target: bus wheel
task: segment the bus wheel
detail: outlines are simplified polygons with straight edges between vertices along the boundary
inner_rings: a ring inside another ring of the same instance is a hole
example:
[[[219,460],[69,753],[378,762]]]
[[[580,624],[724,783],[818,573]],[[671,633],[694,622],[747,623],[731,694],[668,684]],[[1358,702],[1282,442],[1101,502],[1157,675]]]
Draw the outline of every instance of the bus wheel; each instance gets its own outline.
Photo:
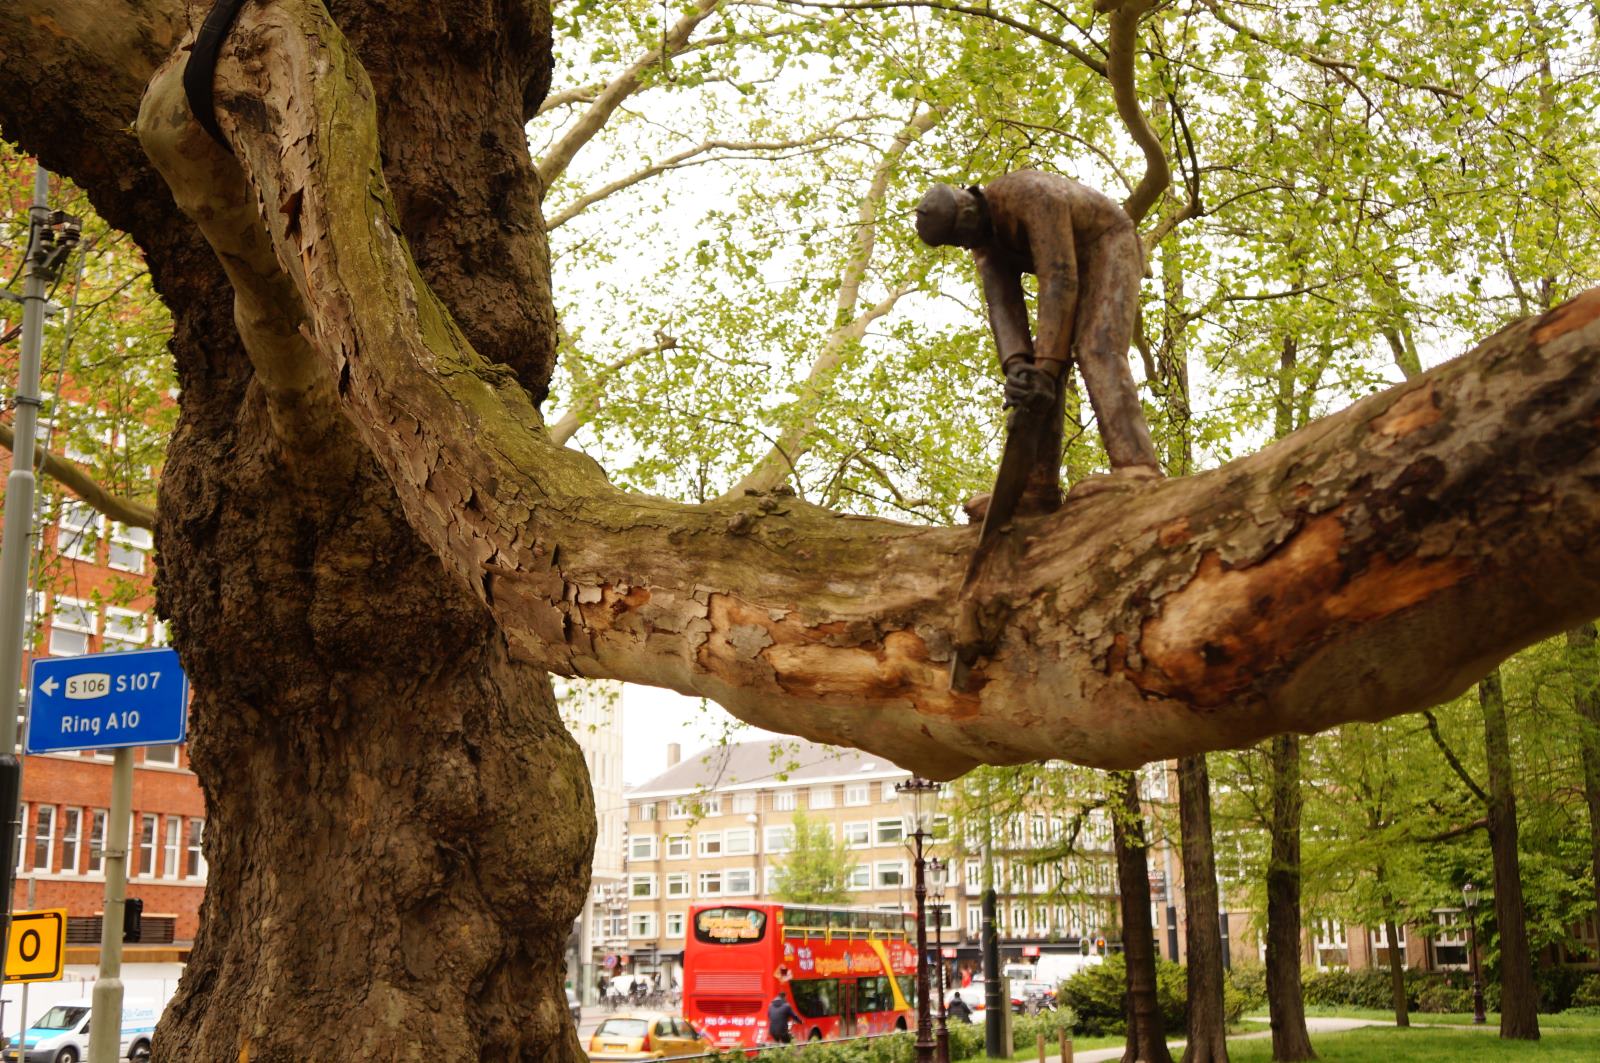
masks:
[[[904,1032],[908,1029],[906,1019],[903,1017],[899,1017],[896,1021],[895,1027],[897,1031]]]
[[[820,1028],[813,1027],[809,1033],[808,1040],[812,1042],[817,1042],[822,1040],[823,1036]]]

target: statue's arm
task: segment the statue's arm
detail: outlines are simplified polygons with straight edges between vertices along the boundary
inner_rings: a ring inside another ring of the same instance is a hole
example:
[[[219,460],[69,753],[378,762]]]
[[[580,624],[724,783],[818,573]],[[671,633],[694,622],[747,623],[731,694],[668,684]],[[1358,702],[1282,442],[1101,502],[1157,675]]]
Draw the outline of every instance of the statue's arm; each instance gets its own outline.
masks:
[[[1032,218],[1028,227],[1030,250],[1038,278],[1036,362],[1041,365],[1054,364],[1049,367],[1059,380],[1065,364],[1073,356],[1071,347],[1079,293],[1078,259],[1071,213],[1064,205],[1060,210],[1041,210],[1041,216]]]
[[[976,249],[974,256],[1002,371],[1018,360],[1032,362],[1035,348],[1029,328],[1026,304],[1018,270],[1004,263],[1000,257],[982,249]]]

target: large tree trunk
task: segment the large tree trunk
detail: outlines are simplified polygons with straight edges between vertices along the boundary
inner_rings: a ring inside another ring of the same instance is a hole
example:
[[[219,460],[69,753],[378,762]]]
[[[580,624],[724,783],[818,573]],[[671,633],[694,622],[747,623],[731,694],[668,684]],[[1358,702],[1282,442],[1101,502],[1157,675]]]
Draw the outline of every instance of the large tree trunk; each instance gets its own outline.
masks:
[[[581,1058],[561,992],[562,951],[585,888],[593,832],[592,801],[581,755],[559,721],[544,674],[514,662],[483,605],[451,578],[411,530],[386,479],[340,418],[286,392],[283,379],[253,368],[235,332],[234,289],[125,130],[151,72],[182,32],[149,9],[118,23],[81,5],[51,5],[50,19],[7,19],[8,29],[45,29],[29,63],[5,63],[0,94],[28,105],[4,111],[5,133],[87,188],[98,210],[138,239],[176,324],[172,347],[182,385],[181,418],[164,470],[158,534],[160,603],[195,686],[190,757],[207,795],[209,881],[198,942],[156,1042],[163,1060],[350,1058],[553,1060]],[[475,343],[500,353],[535,392],[549,372],[548,299],[542,276],[542,241],[517,193],[496,189],[520,147],[523,93],[525,71],[494,63],[509,83],[493,87],[456,69],[447,101],[440,93],[393,91],[391,100],[426,131],[426,160],[397,143],[396,194],[412,204],[410,238],[437,289],[460,310]],[[454,52],[432,26],[413,25],[413,39],[364,37],[394,76],[442,76]],[[420,117],[429,103],[475,109],[483,128]],[[345,7],[367,33],[395,28]],[[468,231],[477,257],[466,270],[459,243]],[[491,201],[509,224],[487,225]],[[246,323],[258,306],[244,302],[236,310]],[[121,44],[96,55],[83,44]]]
[[[1113,832],[1119,889],[1123,947],[1126,970],[1127,1041],[1123,1057],[1124,1063],[1171,1063],[1157,995],[1155,971],[1156,957],[1152,921],[1146,834],[1136,772],[1116,773],[1115,777]]]
[[[1573,700],[1578,719],[1578,737],[1584,780],[1584,792],[1587,805],[1596,909],[1600,912],[1600,687],[1597,682],[1595,646],[1597,637],[1596,625],[1588,622],[1568,632],[1567,641],[1576,658],[1573,667],[1578,683]]]
[[[1270,740],[1268,771],[1272,798],[1267,894],[1266,981],[1274,1061],[1316,1059],[1306,1026],[1301,986],[1300,837],[1301,795],[1299,737],[1287,734]]]
[[[1204,755],[1181,758],[1178,763],[1179,803],[1186,916],[1187,991],[1188,995],[1187,1038],[1182,1063],[1227,1063],[1225,995],[1218,892],[1214,856],[1209,777]]]
[[[1478,685],[1484,720],[1489,799],[1487,818],[1493,865],[1495,911],[1500,951],[1501,1009],[1500,1037],[1510,1039],[1538,1039],[1537,990],[1533,982],[1532,961],[1528,942],[1519,867],[1518,835],[1510,745],[1499,669],[1495,669]]]

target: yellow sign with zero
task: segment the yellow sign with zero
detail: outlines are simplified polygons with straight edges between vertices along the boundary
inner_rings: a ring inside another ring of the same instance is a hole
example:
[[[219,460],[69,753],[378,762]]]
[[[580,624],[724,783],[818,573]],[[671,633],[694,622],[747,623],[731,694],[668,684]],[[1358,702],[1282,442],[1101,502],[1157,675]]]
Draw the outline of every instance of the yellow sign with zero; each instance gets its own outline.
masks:
[[[65,909],[13,912],[11,929],[8,939],[5,966],[5,983],[54,981],[62,979],[67,913]]]

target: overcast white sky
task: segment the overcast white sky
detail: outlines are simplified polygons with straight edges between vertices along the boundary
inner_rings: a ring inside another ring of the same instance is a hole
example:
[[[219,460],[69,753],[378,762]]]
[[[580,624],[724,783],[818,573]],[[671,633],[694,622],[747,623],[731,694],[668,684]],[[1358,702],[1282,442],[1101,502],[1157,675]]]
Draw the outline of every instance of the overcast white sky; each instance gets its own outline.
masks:
[[[623,696],[623,775],[626,784],[632,786],[643,782],[666,770],[666,744],[677,741],[682,747],[682,754],[686,759],[705,747],[716,744],[725,736],[735,741],[769,737],[771,733],[742,724],[715,703],[687,697],[665,689],[626,684]]]

